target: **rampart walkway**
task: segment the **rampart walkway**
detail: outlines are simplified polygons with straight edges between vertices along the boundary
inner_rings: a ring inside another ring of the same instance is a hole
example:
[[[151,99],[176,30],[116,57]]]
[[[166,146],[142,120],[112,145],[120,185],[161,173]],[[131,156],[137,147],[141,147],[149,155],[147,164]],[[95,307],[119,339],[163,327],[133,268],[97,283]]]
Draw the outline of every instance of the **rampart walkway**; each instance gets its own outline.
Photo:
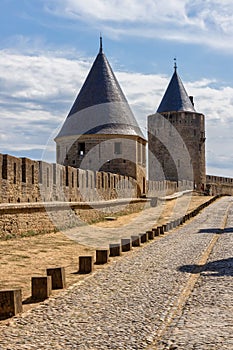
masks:
[[[107,349],[176,349],[220,350],[233,348],[233,312],[231,296],[232,292],[231,287],[233,268],[232,248],[233,242],[233,202],[231,197],[225,197],[214,203],[186,224],[161,238],[141,248],[126,254],[105,269],[100,270],[82,282],[63,292],[57,298],[52,299],[21,317],[16,317],[10,326],[1,327],[0,340],[0,350],[7,350],[35,349],[39,350],[64,349],[94,350]]]

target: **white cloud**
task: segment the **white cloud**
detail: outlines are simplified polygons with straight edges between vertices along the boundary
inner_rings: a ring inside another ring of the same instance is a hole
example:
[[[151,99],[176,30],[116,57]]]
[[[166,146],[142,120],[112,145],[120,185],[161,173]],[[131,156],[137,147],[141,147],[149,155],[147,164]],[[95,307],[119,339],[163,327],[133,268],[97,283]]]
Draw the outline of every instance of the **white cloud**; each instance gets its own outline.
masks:
[[[93,28],[102,29],[106,35],[110,35],[115,37],[124,35],[142,37],[155,38],[207,45],[219,49],[225,49],[232,52],[233,26],[233,4],[231,0],[217,1],[219,0],[186,0],[182,1],[178,0],[157,1],[151,0],[127,0],[123,1],[117,0],[111,0],[107,1],[99,0],[46,0],[46,9],[51,13],[57,16],[81,20]]]
[[[47,145],[48,139],[53,139],[58,131],[57,129],[64,120],[92,64],[92,59],[75,59],[65,58],[64,52],[61,57],[44,54],[31,56],[9,51],[2,51],[0,55],[0,75],[2,88],[0,94],[0,115],[1,121],[0,130],[1,152],[5,152],[34,158],[38,153],[32,152],[38,150],[42,153],[46,147],[46,157],[51,157],[56,145],[52,141]],[[231,131],[232,119],[233,88],[225,86],[216,89],[217,82],[207,79],[193,82],[183,82],[189,95],[194,95],[194,99],[196,110],[206,115],[208,173],[220,166],[222,174],[229,175],[233,170],[233,164],[232,160],[233,148]],[[160,74],[147,74],[120,71],[115,68],[115,73],[132,109],[136,116],[145,134],[146,134],[147,116],[155,112],[171,77]]]

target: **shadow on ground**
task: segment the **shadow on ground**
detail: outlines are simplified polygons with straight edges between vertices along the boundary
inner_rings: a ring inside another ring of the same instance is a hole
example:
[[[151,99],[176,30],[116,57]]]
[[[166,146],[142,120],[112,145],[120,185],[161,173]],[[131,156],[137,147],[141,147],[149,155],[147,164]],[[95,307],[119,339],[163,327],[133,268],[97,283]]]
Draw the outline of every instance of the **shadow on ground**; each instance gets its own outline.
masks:
[[[197,232],[200,233],[204,233],[219,234],[229,233],[233,233],[233,227],[228,227],[224,229],[216,228],[209,228],[201,229]]]
[[[193,264],[191,265],[185,265],[178,268],[178,270],[182,272],[195,274],[202,273],[206,276],[217,276],[215,277],[224,276],[233,276],[233,258],[227,258],[229,259],[224,259],[211,262],[206,263],[208,264],[200,265]]]

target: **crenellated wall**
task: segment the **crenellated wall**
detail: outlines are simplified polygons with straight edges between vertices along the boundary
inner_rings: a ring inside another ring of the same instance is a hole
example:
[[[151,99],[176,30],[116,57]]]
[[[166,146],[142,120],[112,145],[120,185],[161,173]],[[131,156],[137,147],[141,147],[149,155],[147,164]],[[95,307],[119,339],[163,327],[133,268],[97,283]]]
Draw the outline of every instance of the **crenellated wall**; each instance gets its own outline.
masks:
[[[86,201],[107,200],[119,198],[136,198],[136,180],[129,177],[103,172],[98,172],[73,168],[69,166],[64,166],[57,164],[52,164],[41,161],[35,161],[25,158],[19,158],[8,155],[4,155],[0,154],[0,165],[1,169],[0,178],[0,203],[26,203],[60,201],[77,202]]]
[[[212,175],[206,175],[206,187],[210,194],[214,195],[223,194],[229,195],[233,195],[233,178],[216,176]]]
[[[0,203],[25,203],[48,202],[80,202],[103,201],[114,199],[131,198],[137,198],[137,181],[131,177],[114,174],[109,172],[101,172],[79,169],[68,166],[64,166],[57,164],[53,164],[42,161],[36,161],[26,158],[19,158],[5,154],[0,154],[0,165],[1,169],[0,178]],[[177,182],[167,181],[146,181],[146,192],[148,196],[152,196],[170,194],[180,190],[192,189],[192,183],[189,181],[181,181]]]
[[[29,232],[39,233],[52,231],[76,226],[80,224],[101,220],[107,215],[126,214],[143,210],[146,205],[150,205],[150,199],[137,198],[137,183],[135,179],[129,177],[106,172],[97,172],[89,170],[84,170],[71,167],[23,158],[0,154],[0,238],[14,237]],[[163,197],[178,191],[189,190],[193,188],[193,184],[188,181],[173,182],[169,181],[146,181],[145,186],[147,197]]]

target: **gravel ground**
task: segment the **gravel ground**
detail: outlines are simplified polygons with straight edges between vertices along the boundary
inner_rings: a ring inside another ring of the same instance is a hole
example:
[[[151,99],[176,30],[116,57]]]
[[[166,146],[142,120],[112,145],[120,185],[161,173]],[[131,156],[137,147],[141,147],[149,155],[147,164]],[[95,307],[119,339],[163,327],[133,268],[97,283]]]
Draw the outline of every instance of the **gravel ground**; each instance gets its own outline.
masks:
[[[232,301],[233,291],[232,285],[233,271],[233,259],[232,255],[233,239],[233,209],[231,205],[225,229],[219,238],[206,264],[203,266],[201,274],[191,296],[186,304],[181,316],[174,320],[173,324],[165,336],[157,349],[202,350],[233,350],[233,305]]]
[[[43,349],[43,350],[60,349],[66,350],[73,349],[85,350],[114,349],[141,349],[152,348],[153,340],[171,311],[173,306],[190,277],[190,273],[184,272],[182,267],[198,263],[204,249],[208,247],[216,229],[220,227],[231,198],[227,197],[217,201],[188,223],[159,239],[141,248],[128,253],[114,262],[107,268],[96,272],[82,282],[63,292],[56,298],[50,299],[40,306],[20,316],[13,318],[9,325],[1,327],[0,340],[0,350]],[[230,240],[233,235],[223,234],[221,238],[223,248],[216,252],[220,258],[210,256],[213,260],[227,258],[230,252]],[[228,280],[223,290],[229,305],[230,299],[229,294],[230,286]],[[178,349],[203,349],[200,347],[178,346]],[[225,313],[226,323],[230,316],[228,309],[223,309]],[[216,323],[220,325],[222,317],[217,313]],[[209,276],[209,280],[213,277],[213,284],[217,283],[218,276]],[[218,278],[227,279],[232,276],[225,274]],[[230,349],[230,347],[212,348],[211,349]],[[220,299],[221,292],[217,288],[217,295]],[[226,328],[223,334],[227,334],[231,330]],[[203,322],[207,312],[202,312]],[[182,334],[180,344],[185,344]],[[189,332],[183,336],[190,338]],[[202,278],[208,278],[203,273]],[[195,297],[199,298],[199,291]],[[194,323],[194,329],[198,326]],[[211,312],[209,317],[213,316]]]

